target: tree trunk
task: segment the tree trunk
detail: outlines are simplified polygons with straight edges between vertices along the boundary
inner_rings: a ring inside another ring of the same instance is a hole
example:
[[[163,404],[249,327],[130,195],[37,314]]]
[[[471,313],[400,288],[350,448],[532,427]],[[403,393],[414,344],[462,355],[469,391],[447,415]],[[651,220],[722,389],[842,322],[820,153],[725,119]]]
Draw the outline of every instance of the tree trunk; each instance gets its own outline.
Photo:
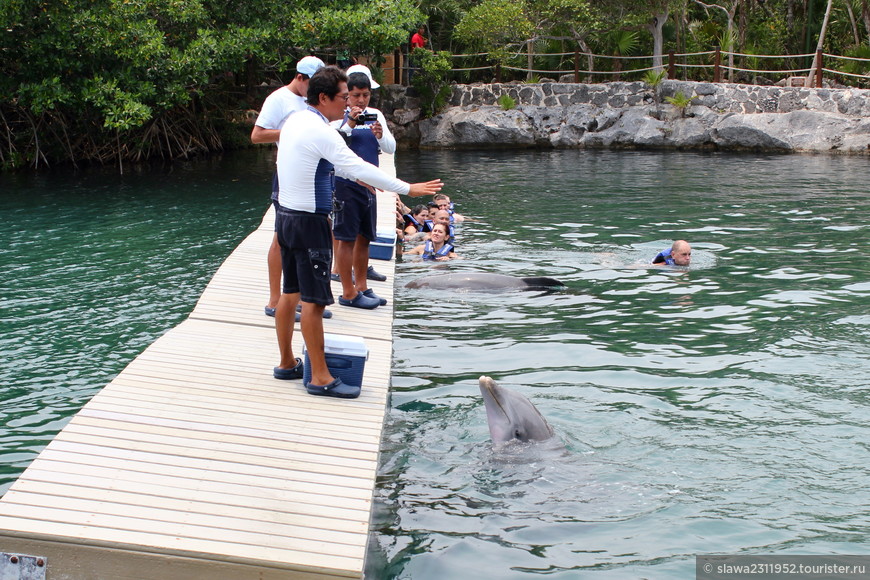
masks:
[[[666,8],[663,13],[655,14],[648,25],[648,29],[653,37],[653,66],[656,72],[660,72],[663,68],[663,27],[668,18],[669,13]]]
[[[816,50],[805,85],[805,87],[811,87],[817,69],[820,65],[818,62],[818,52],[822,51],[827,27],[829,20],[833,0],[828,0],[821,30],[820,32]]]
[[[868,37],[868,43],[870,43],[870,3],[868,3],[868,0],[862,0],[861,7],[861,14]]]
[[[533,74],[532,70],[534,67],[534,40],[530,39],[527,43],[527,66],[528,70],[527,75],[527,80],[531,82]]]
[[[853,35],[853,39],[856,46],[860,44],[860,39],[858,29],[858,25],[851,4],[851,0],[847,0],[845,4],[850,22]]]

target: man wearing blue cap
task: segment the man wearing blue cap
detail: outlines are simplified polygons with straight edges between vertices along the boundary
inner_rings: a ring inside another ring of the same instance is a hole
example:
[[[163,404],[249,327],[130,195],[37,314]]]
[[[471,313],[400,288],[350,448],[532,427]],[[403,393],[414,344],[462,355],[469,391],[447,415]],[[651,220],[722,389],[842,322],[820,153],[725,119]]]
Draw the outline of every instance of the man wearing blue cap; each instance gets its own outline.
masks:
[[[264,102],[251,134],[251,143],[276,143],[280,147],[279,138],[281,129],[288,116],[294,112],[304,110],[307,106],[306,98],[310,77],[325,65],[322,60],[313,56],[306,56],[298,61],[296,68],[297,73],[289,84],[271,93]],[[275,233],[267,257],[269,284],[269,300],[264,313],[273,317],[281,294],[280,284],[282,272],[280,247]],[[278,189],[278,175],[276,171],[273,178],[272,203],[277,205]]]

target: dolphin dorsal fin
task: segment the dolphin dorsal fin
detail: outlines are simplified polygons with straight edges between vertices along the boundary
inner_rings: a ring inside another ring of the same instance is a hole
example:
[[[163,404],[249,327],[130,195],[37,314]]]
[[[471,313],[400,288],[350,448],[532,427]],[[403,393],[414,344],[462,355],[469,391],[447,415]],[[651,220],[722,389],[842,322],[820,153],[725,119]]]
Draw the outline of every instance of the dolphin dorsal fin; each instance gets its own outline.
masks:
[[[534,287],[560,287],[566,285],[560,281],[553,278],[545,277],[525,277],[521,279],[529,286]]]

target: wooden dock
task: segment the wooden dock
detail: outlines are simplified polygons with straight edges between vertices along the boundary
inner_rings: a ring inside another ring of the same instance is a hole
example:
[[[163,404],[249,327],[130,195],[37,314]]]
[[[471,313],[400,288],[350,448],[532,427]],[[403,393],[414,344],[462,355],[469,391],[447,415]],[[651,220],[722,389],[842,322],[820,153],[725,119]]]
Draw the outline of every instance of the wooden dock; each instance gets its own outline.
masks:
[[[47,580],[207,580],[363,578],[380,442],[389,395],[392,342],[394,261],[371,261],[389,280],[369,284],[390,303],[371,312],[333,305],[334,318],[324,321],[325,332],[363,337],[369,350],[361,396],[355,401],[308,396],[300,381],[278,381],[271,376],[278,357],[273,319],[263,315],[267,296],[266,254],[275,228],[272,209],[257,230],[248,236],[218,270],[188,319],[158,339],[86,404],[0,499],[0,552],[44,557]],[[386,229],[394,228],[395,208],[392,193],[379,196],[379,224]],[[301,334],[296,327],[293,349],[301,356]],[[391,156],[382,156],[382,168],[395,172]],[[333,292],[338,297],[340,285],[333,281]]]

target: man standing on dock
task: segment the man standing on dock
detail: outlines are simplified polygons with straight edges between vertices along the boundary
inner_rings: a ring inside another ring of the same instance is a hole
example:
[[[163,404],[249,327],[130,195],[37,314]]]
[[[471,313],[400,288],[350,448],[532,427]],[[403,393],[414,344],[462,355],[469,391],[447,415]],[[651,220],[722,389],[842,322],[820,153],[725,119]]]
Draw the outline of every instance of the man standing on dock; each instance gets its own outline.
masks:
[[[272,92],[264,101],[250,137],[252,144],[275,143],[279,145],[279,136],[284,123],[289,115],[306,108],[306,96],[310,78],[316,71],[325,66],[322,60],[314,56],[305,56],[296,63],[296,75],[290,83]],[[274,316],[277,303],[280,297],[281,267],[281,255],[276,233],[273,239],[267,255],[267,261],[270,295],[265,310],[266,315]],[[273,180],[272,202],[277,205],[278,189],[278,178],[276,173]]]
[[[292,338],[296,305],[302,301],[301,330],[308,354],[310,380],[305,386],[309,394],[349,398],[359,397],[360,387],[347,385],[331,375],[325,360],[322,315],[326,306],[334,302],[330,285],[332,239],[329,215],[333,208],[334,170],[344,177],[382,189],[416,197],[435,194],[443,187],[440,180],[411,184],[389,176],[351,151],[337,131],[329,126],[329,122],[343,119],[348,97],[347,76],[338,68],[329,66],[321,69],[311,77],[307,94],[308,108],[288,117],[281,131],[277,162],[279,190],[276,228],[281,251],[284,287],[276,312],[276,330],[281,362],[272,372],[277,379],[303,378],[303,362],[292,353]]]

